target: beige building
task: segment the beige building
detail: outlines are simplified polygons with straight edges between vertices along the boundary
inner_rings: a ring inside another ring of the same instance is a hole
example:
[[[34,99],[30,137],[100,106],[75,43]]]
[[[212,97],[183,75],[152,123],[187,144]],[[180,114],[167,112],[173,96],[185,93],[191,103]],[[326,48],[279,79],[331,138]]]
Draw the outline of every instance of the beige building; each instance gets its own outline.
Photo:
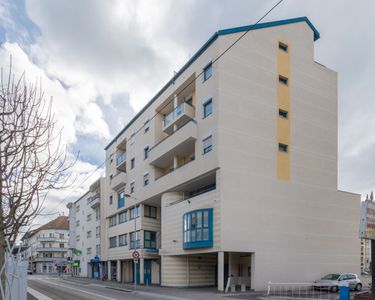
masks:
[[[242,283],[256,290],[265,290],[268,281],[287,282],[310,282],[327,273],[338,272],[359,272],[358,222],[360,195],[337,190],[337,73],[314,60],[314,43],[319,37],[319,33],[306,17],[217,31],[199,50],[106,147],[106,177],[107,195],[102,204],[106,219],[108,272],[109,279],[125,282],[134,281],[134,267],[132,253],[136,248],[141,255],[136,271],[139,283],[169,286],[186,286],[217,285],[219,291],[223,290],[229,276],[234,283]],[[214,60],[247,30],[251,30],[217,61]]]
[[[69,248],[73,250],[71,251],[72,269],[71,275],[98,279],[103,278],[106,267],[106,245],[101,245],[101,241],[106,242],[106,235],[101,226],[102,222],[101,202],[105,197],[105,178],[98,178],[90,186],[87,192],[74,202],[68,203],[67,207],[69,210]],[[104,235],[102,240],[100,237]],[[104,253],[104,259],[102,255]]]
[[[360,260],[361,268],[361,272],[370,272],[371,266],[371,240],[367,239],[361,239],[361,253]]]
[[[22,238],[22,245],[27,248],[24,253],[24,257],[29,261],[29,269],[34,273],[42,274],[43,273],[56,273],[65,271],[67,264],[67,258],[69,254],[68,244],[69,234],[69,224],[67,216],[59,216],[59,217],[36,229],[25,234]]]

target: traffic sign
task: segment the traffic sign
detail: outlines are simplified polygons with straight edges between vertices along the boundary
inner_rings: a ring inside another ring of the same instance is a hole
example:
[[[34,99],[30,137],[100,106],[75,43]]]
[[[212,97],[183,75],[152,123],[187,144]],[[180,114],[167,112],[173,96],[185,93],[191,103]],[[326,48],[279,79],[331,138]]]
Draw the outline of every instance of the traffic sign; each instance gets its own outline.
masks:
[[[132,254],[133,259],[139,259],[140,255],[140,253],[136,250],[134,250]]]

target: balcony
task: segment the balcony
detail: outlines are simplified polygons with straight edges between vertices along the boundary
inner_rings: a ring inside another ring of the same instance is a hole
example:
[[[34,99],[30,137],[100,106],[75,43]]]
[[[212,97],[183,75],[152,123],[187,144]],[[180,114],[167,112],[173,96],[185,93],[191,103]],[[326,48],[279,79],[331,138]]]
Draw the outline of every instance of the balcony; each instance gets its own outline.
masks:
[[[100,205],[100,195],[101,194],[97,193],[96,194],[88,198],[87,203],[88,201],[88,205],[89,205],[93,208],[95,208]]]
[[[182,126],[189,121],[194,118],[195,114],[195,108],[185,102],[181,103],[176,107],[169,113],[164,117],[163,122],[162,130],[166,133],[170,134],[172,133],[174,129],[174,125],[177,125],[178,127]]]
[[[57,263],[61,263],[66,262],[67,259],[65,258],[48,257],[47,257],[37,257],[32,259],[33,262],[50,262],[52,261]]]
[[[43,248],[36,248],[35,251],[38,252],[66,252],[70,249],[66,248],[62,248],[54,247],[45,248],[41,247]]]
[[[119,172],[118,174],[113,177],[110,181],[110,184],[113,190],[117,190],[124,186],[125,186],[126,182],[126,173],[122,172]]]
[[[123,152],[119,154],[116,160],[116,166],[117,170],[124,172],[126,172],[126,152]]]
[[[159,142],[151,148],[149,154],[149,158],[150,164],[161,168],[165,168],[173,164],[174,157],[186,157],[193,153],[195,148],[195,142],[197,139],[198,134],[197,131],[197,125],[194,120],[190,120],[190,121],[181,127],[171,135],[165,138]]]
[[[41,242],[53,242],[58,238],[54,237],[38,237],[37,240]]]

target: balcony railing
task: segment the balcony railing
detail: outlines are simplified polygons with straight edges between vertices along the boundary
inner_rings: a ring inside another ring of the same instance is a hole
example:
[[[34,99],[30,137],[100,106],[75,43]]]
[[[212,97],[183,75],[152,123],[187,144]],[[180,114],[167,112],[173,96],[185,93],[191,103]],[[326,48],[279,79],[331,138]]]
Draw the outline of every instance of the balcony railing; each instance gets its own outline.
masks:
[[[183,125],[185,123],[190,119],[194,118],[195,112],[195,108],[186,102],[182,102],[184,103],[181,103],[177,106],[168,114],[163,118],[163,131],[170,133],[171,133],[172,124],[176,124],[179,126]]]
[[[54,237],[38,237],[37,240],[40,241],[48,242],[51,241],[51,242],[56,240],[58,238]]]
[[[117,166],[118,166],[123,163],[126,159],[126,152],[122,152],[117,158]]]
[[[186,161],[185,163],[180,165],[175,168],[171,167],[168,172],[165,173],[155,178],[155,181],[167,175],[184,166],[190,163],[195,160],[195,156],[192,156],[190,160]]]

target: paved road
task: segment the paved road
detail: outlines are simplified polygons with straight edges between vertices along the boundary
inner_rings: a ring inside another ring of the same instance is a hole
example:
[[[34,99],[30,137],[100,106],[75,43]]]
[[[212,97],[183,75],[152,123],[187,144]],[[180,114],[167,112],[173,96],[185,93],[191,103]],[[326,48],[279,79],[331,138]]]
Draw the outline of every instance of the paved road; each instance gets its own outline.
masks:
[[[177,297],[167,297],[153,294],[139,291],[135,292],[128,290],[119,290],[106,288],[98,284],[85,284],[64,280],[58,277],[33,275],[28,277],[28,287],[35,291],[39,292],[47,298],[36,297],[41,300],[94,300],[110,300],[127,299],[142,300],[159,299],[182,300],[185,298]]]

